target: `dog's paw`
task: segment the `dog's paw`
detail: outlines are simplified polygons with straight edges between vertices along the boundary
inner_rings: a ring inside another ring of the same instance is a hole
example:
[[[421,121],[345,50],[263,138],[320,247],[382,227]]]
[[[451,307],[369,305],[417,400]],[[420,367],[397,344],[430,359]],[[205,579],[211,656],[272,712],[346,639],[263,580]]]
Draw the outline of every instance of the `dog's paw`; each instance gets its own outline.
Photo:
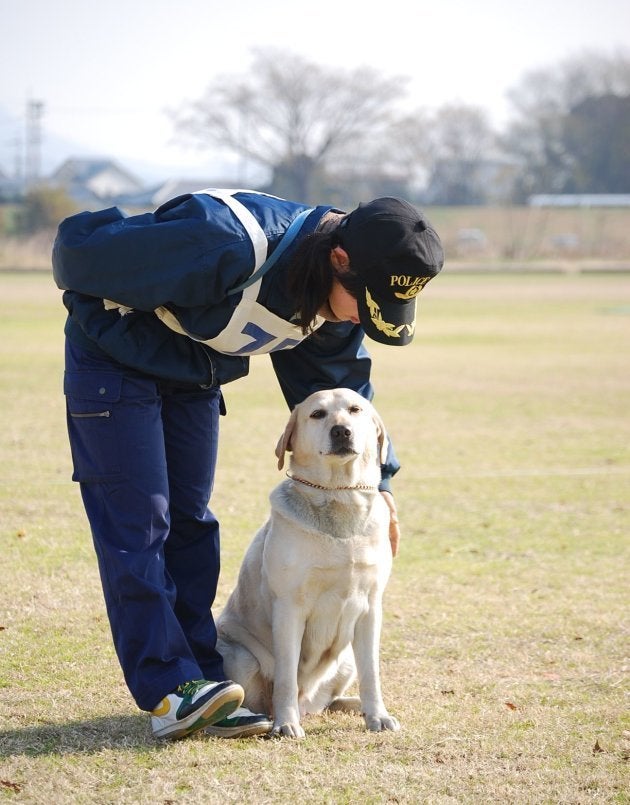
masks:
[[[368,730],[376,732],[388,730],[393,731],[400,731],[400,725],[396,718],[387,714],[381,716],[364,714],[365,723]]]
[[[270,733],[272,737],[285,737],[297,739],[305,738],[305,731],[299,723],[293,722],[289,722],[285,723],[275,723]]]

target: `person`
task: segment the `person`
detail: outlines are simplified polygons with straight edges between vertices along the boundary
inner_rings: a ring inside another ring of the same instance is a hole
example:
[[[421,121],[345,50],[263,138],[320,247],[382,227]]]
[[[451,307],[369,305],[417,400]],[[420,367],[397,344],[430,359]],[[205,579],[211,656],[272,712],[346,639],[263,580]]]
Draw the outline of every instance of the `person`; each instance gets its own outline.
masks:
[[[128,689],[139,708],[150,713],[154,736],[175,739],[203,730],[214,736],[235,737],[264,734],[273,726],[268,716],[241,708],[244,692],[238,684],[225,678],[212,611],[220,570],[219,523],[209,507],[215,473],[220,415],[227,413],[221,387],[247,374],[250,356],[269,354],[286,402],[290,409],[315,390],[344,386],[372,399],[371,359],[363,343],[364,334],[379,343],[406,346],[414,336],[416,294],[441,270],[444,258],[439,237],[422,213],[405,200],[386,197],[363,203],[349,214],[332,206],[313,207],[251,190],[208,189],[174,198],[151,213],[128,216],[117,207],[78,214],[61,221],[53,248],[53,274],[67,308],[64,387],[73,471],[90,525],[114,644]],[[394,555],[399,542],[398,519],[389,481],[400,466],[390,443],[380,486],[391,512],[390,538]]]

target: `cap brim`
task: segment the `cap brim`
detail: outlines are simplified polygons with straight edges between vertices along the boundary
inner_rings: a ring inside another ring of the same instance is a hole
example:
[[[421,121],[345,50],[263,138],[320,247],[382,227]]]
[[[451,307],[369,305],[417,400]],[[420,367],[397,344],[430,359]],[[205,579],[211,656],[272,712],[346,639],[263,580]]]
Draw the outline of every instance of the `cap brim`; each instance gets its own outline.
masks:
[[[408,344],[412,341],[415,331],[416,299],[403,303],[394,303],[384,301],[366,290],[365,294],[358,297],[358,311],[361,324],[367,336],[373,340],[385,344],[395,346],[403,346]]]

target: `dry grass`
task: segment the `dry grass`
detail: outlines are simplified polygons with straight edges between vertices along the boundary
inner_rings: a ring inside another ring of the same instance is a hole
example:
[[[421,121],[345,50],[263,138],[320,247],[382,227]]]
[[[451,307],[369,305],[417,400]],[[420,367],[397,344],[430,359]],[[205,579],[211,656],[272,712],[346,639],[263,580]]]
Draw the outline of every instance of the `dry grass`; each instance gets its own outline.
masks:
[[[628,724],[624,709],[629,515],[630,437],[630,278],[626,276],[445,276],[424,291],[415,344],[404,350],[373,347],[377,401],[405,467],[395,483],[403,527],[403,543],[387,593],[382,655],[384,698],[404,727],[399,734],[369,734],[356,717],[336,714],[310,718],[305,741],[227,741],[199,738],[168,745],[152,741],[146,716],[136,710],[123,685],[111,645],[92,550],[76,487],[71,484],[60,381],[63,317],[56,293],[45,276],[0,275],[0,399],[4,418],[0,446],[0,533],[3,555],[0,572],[0,800],[34,803],[272,803],[290,801],[321,803],[628,803]],[[279,479],[272,450],[287,416],[266,359],[254,361],[252,376],[225,388],[229,415],[224,420],[215,507],[222,520],[224,567],[218,603],[227,597],[247,542],[267,512],[267,492]]]
[[[437,208],[428,210],[429,216],[443,240],[449,259],[473,264],[499,262],[508,265],[515,263],[519,265],[553,261],[559,261],[567,267],[586,261],[587,266],[597,268],[607,261],[627,263],[630,258],[630,210],[622,208],[539,208],[517,206],[497,208],[493,207]]]
[[[522,269],[523,265],[558,270],[601,269],[604,265],[629,267],[630,261],[630,208],[538,208],[516,206],[512,207],[443,207],[427,208],[426,212],[441,236],[451,267],[512,267]],[[50,265],[50,255],[55,232],[51,230],[26,238],[7,237],[0,233],[0,269],[47,269]]]

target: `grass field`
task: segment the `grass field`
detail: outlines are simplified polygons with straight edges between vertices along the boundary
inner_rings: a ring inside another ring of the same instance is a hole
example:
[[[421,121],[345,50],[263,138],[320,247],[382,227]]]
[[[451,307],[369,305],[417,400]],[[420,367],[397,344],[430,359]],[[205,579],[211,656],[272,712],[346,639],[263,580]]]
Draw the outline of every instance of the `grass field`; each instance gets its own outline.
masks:
[[[111,644],[90,538],[76,486],[71,482],[61,385],[63,312],[48,275],[0,274],[0,547],[0,801],[27,803],[628,803],[630,732],[624,698],[627,692],[628,537],[630,533],[630,275],[464,276],[444,273],[422,295],[416,340],[404,350],[372,346],[377,403],[404,467],[394,484],[404,535],[386,597],[381,666],[385,701],[403,725],[400,734],[370,734],[359,718],[335,714],[307,719],[305,741],[191,739],[169,745],[152,740],[147,717],[136,709],[123,684]],[[232,587],[244,549],[267,512],[267,493],[279,479],[272,450],[288,416],[266,359],[255,359],[251,376],[224,388],[229,412],[223,423],[220,469],[213,505],[223,524],[223,568],[219,607]]]

